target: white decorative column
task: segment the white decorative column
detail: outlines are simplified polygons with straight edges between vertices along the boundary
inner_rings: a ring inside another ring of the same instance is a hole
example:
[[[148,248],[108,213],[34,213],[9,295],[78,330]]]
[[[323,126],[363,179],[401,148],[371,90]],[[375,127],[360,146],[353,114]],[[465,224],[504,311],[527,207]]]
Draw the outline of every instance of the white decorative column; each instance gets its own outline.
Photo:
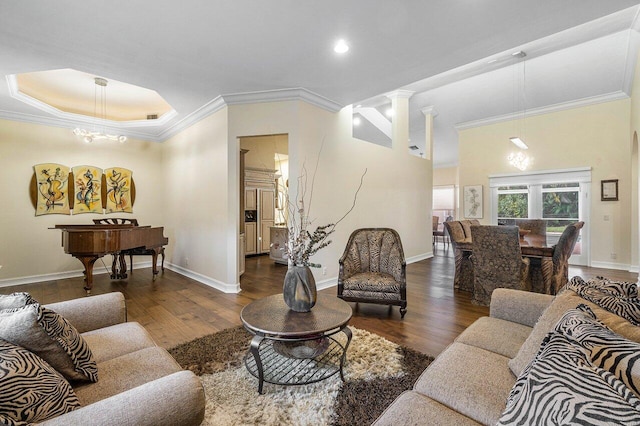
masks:
[[[425,116],[425,158],[429,160],[433,160],[433,120],[438,114],[434,106],[428,106],[421,109],[421,111]]]
[[[412,91],[402,90],[398,90],[385,95],[392,101],[392,109],[393,113],[392,122],[392,145],[393,149],[402,152],[407,153],[409,148],[409,98],[415,93]]]

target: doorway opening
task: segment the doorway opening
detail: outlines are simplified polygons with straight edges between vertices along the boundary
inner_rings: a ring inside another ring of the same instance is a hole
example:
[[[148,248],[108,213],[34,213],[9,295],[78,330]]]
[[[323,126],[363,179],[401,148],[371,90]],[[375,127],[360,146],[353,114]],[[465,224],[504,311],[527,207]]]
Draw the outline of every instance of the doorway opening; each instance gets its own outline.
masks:
[[[275,262],[284,264],[282,245],[277,242],[286,233],[289,167],[288,160],[288,134],[269,135],[239,137],[241,154],[240,169],[240,238],[241,250],[239,262],[241,276],[244,272],[244,258],[250,256],[267,256]]]

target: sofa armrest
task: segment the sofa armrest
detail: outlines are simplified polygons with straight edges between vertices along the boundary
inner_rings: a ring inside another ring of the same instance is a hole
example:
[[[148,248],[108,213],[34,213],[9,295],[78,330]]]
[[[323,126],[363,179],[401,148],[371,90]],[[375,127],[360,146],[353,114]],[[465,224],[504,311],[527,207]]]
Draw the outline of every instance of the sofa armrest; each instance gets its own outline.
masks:
[[[60,314],[66,319],[81,333],[94,330],[121,323],[126,322],[126,309],[125,300],[123,294],[119,292],[110,293],[85,297],[46,305],[44,306]]]
[[[496,318],[505,320],[533,327],[546,308],[550,305],[554,298],[554,296],[511,289],[499,288],[493,291],[490,306],[490,316]]]
[[[114,425],[125,426],[200,425],[204,417],[205,403],[204,389],[198,377],[190,371],[180,371],[145,384],[62,415],[39,424],[49,426],[83,425],[100,426]]]

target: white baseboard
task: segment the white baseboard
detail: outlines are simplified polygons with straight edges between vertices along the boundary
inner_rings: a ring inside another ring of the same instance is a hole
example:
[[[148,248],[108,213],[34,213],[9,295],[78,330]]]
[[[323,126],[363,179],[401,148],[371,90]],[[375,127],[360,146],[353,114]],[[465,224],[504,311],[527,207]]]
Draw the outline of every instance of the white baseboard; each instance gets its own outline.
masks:
[[[598,268],[610,269],[621,270],[629,271],[631,266],[629,264],[625,264],[608,262],[604,262],[592,261],[591,263],[591,267]]]
[[[184,268],[180,266],[170,263],[168,263],[165,267],[175,272],[180,274],[218,290],[225,293],[240,293],[240,283],[232,284],[225,283],[211,278],[190,270]]]
[[[182,267],[170,263],[165,265],[166,268],[225,293],[238,293],[240,290],[240,283],[229,284],[218,281]],[[31,276],[0,280],[0,287],[6,287],[20,285],[71,278],[83,277],[83,269],[64,272]],[[132,265],[134,269],[150,268],[152,263],[150,259],[149,261],[137,262]],[[93,276],[112,272],[101,267],[96,267],[93,272]]]
[[[415,263],[416,262],[430,258],[434,257],[434,255],[433,251],[429,252],[428,252],[414,256],[405,259],[407,264]]]

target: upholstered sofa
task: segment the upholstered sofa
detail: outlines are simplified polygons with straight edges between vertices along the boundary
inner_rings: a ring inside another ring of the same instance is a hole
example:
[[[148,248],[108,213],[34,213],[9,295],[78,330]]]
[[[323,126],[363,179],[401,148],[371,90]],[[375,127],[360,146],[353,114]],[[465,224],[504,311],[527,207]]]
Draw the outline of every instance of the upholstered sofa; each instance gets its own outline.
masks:
[[[499,288],[494,291],[490,306],[490,316],[480,318],[469,327],[431,363],[418,379],[412,389],[401,394],[373,424],[377,426],[402,424],[407,425],[494,425],[504,416],[509,398],[523,393],[525,387],[517,388],[516,381],[521,386],[528,378],[542,354],[540,348],[549,345],[552,330],[556,330],[560,320],[575,312],[578,305],[585,305],[592,309],[597,319],[616,333],[629,340],[632,348],[640,348],[640,328],[622,317],[605,310],[568,289],[555,296]],[[555,405],[563,407],[552,413],[551,398],[548,394],[555,386],[544,382],[544,378],[536,377],[530,381],[541,388],[547,406],[533,414],[543,416],[552,415],[574,415],[570,400],[567,406],[561,406],[565,401]],[[610,418],[611,413],[604,413],[603,424],[639,424],[640,411],[636,405],[634,420],[618,422]],[[556,424],[547,420],[521,420],[516,424]],[[586,397],[595,396],[598,405],[595,387],[587,387]],[[584,407],[593,407],[593,402],[586,401]],[[608,402],[599,406],[606,410]],[[519,412],[522,417],[532,413]],[[571,396],[571,389],[563,397]],[[581,371],[570,380],[581,376]],[[640,401],[636,397],[635,402],[640,405]]]
[[[94,382],[70,381],[71,386],[80,403],[80,407],[66,413],[39,423],[47,426],[58,425],[198,425],[203,421],[205,404],[203,387],[199,379],[192,372],[183,370],[166,350],[157,346],[144,328],[136,322],[126,322],[126,307],[122,293],[110,293],[51,304],[45,307],[59,314],[75,327],[91,350],[97,366],[98,381]]]

